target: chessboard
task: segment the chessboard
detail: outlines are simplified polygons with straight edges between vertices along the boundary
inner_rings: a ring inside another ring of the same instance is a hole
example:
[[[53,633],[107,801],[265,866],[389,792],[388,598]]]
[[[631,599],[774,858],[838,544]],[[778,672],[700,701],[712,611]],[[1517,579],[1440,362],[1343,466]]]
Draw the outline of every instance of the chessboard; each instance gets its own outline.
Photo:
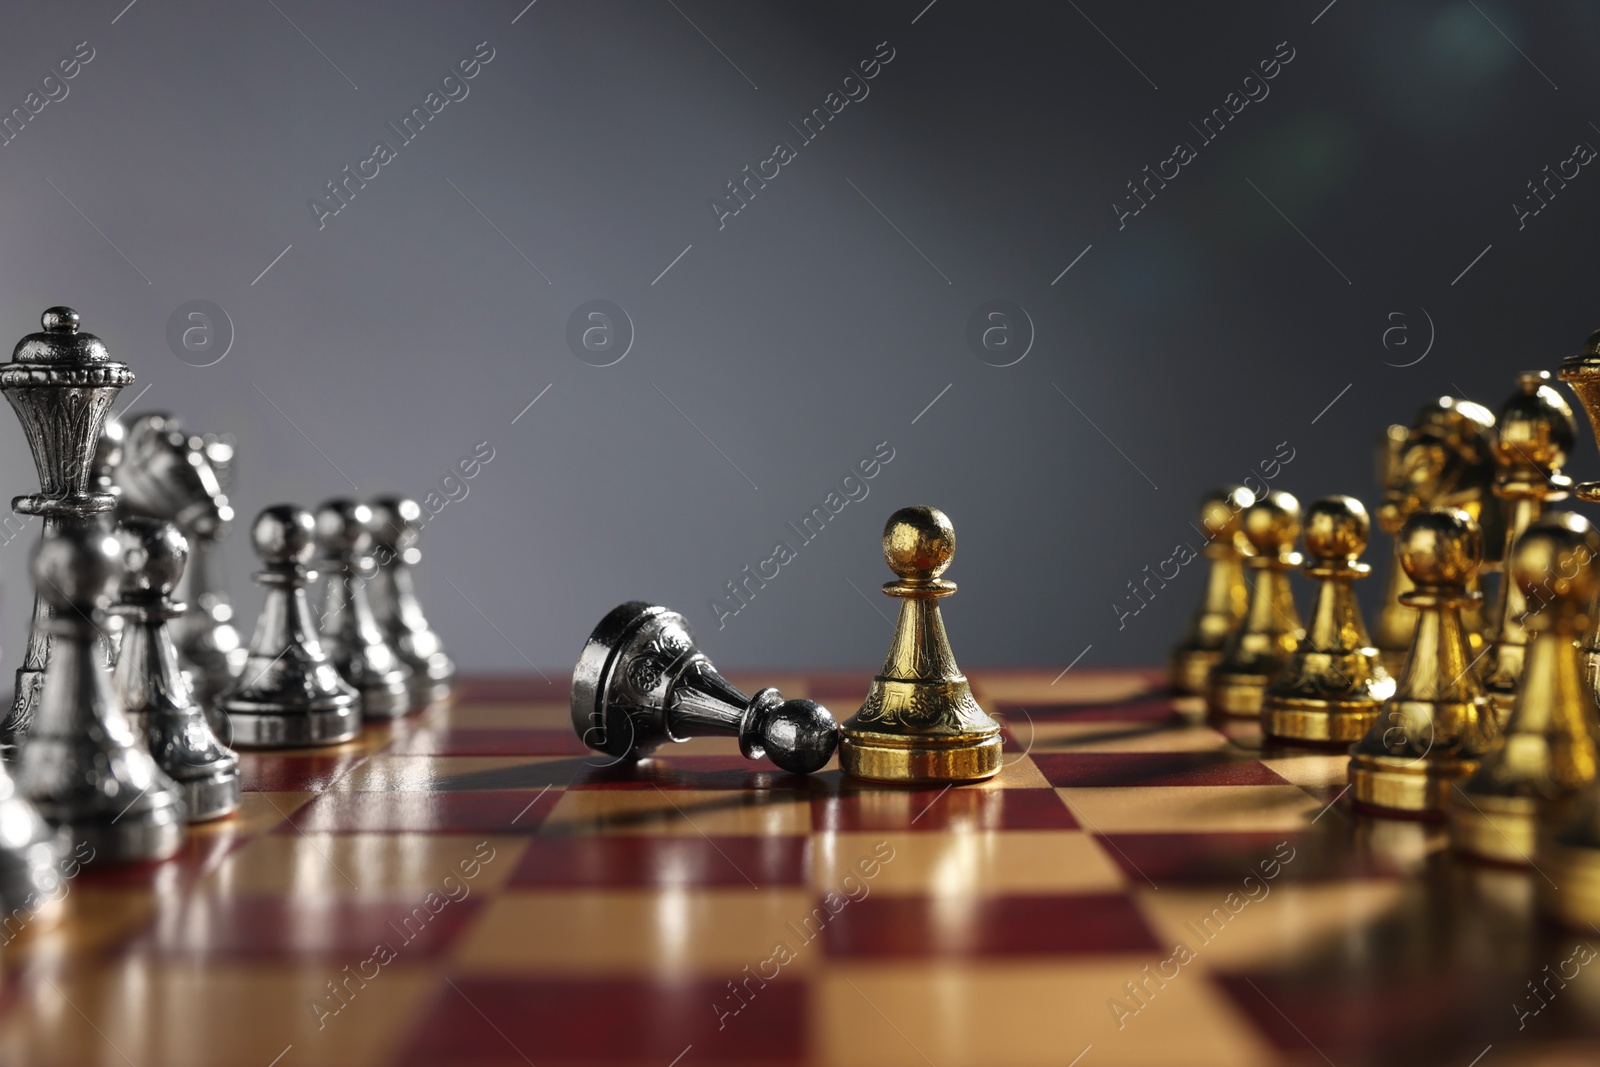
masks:
[[[1600,1044],[1600,979],[1583,973],[1600,933],[1560,931],[1534,917],[1536,872],[1477,865],[1452,855],[1439,825],[1356,815],[1345,797],[1344,754],[1265,748],[1255,725],[1222,729],[1176,709],[1159,671],[1068,671],[975,671],[973,691],[1006,727],[1005,769],[991,781],[947,788],[897,789],[844,780],[835,767],[798,777],[741,757],[734,739],[697,738],[635,765],[585,751],[571,727],[564,677],[463,678],[451,705],[367,727],[358,741],[315,751],[241,753],[245,798],[237,816],[193,827],[180,857],[160,864],[75,871],[54,925],[6,923],[0,955],[0,1062],[9,1067],[98,1064],[223,1067],[758,1064],[1108,1067],[1115,1064],[1473,1065],[1594,1063]],[[747,693],[769,684],[851,714],[868,676],[728,673]]]

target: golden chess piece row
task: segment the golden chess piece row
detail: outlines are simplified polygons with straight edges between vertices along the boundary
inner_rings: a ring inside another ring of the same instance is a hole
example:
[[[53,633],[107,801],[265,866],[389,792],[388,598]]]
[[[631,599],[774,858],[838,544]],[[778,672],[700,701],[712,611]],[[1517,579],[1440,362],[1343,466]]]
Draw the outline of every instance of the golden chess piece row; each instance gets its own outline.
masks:
[[[1367,544],[1371,522],[1363,505],[1353,497],[1337,496],[1315,502],[1307,511],[1303,540],[1309,560],[1302,573],[1319,583],[1308,628],[1285,667],[1266,689],[1262,705],[1262,725],[1269,736],[1316,742],[1353,742],[1368,730],[1380,704],[1394,693],[1395,683],[1372,646],[1351,583],[1370,574],[1370,565],[1358,561]]]
[[[1389,427],[1379,464],[1384,490],[1378,525],[1394,538],[1394,561],[1374,636],[1369,638],[1351,584],[1371,571],[1360,559],[1372,526],[1366,509],[1352,497],[1327,497],[1304,511],[1288,493],[1213,492],[1201,504],[1212,570],[1200,608],[1173,658],[1173,689],[1203,698],[1209,713],[1222,719],[1256,719],[1274,743],[1348,746],[1351,802],[1366,814],[1445,820],[1457,851],[1486,861],[1540,868],[1540,899],[1547,912],[1573,925],[1600,923],[1600,534],[1583,516],[1546,510],[1574,490],[1563,468],[1577,436],[1572,411],[1543,372],[1529,372],[1495,418],[1477,404],[1444,396],[1422,410],[1412,427]],[[1576,393],[1600,436],[1600,338],[1597,332],[1558,374]],[[1287,577],[1297,567],[1318,585],[1308,620],[1302,624]],[[1491,608],[1484,612],[1481,577],[1492,570],[1502,574]],[[1600,481],[1576,487],[1579,499],[1600,502]]]
[[[1472,586],[1483,560],[1483,532],[1467,513],[1459,509],[1435,509],[1411,516],[1399,532],[1401,564],[1413,584],[1402,601],[1416,612],[1416,623],[1409,650],[1392,695],[1382,703],[1370,728],[1352,748],[1349,769],[1350,792],[1356,804],[1381,813],[1438,814],[1447,809],[1451,784],[1474,770],[1496,735],[1496,724],[1475,665],[1463,614],[1482,597]]]
[[[1595,763],[1594,742],[1597,732],[1593,704],[1585,703],[1582,711],[1589,717],[1581,728],[1572,728],[1574,742],[1552,756],[1549,766],[1536,768],[1537,797],[1550,811],[1542,816],[1535,861],[1553,884],[1539,886],[1540,902],[1545,912],[1570,925],[1593,927],[1600,922],[1600,784]],[[1557,376],[1573,390],[1596,432],[1600,436],[1600,334],[1590,335],[1579,353],[1563,361]],[[1600,692],[1600,610],[1596,610],[1595,590],[1586,597],[1577,590],[1572,595],[1590,609],[1586,627],[1573,619],[1572,628],[1584,630],[1576,645],[1582,677],[1579,700]],[[1600,503],[1600,483],[1586,482],[1573,488],[1577,498]],[[1586,543],[1583,564],[1592,565],[1595,545]],[[1558,758],[1562,763],[1560,777],[1554,771]],[[1548,594],[1553,596],[1561,587],[1558,581]]]
[[[1249,590],[1245,615],[1225,644],[1220,660],[1207,676],[1207,703],[1211,710],[1222,715],[1252,717],[1260,713],[1266,685],[1286,664],[1304,634],[1287,575],[1302,559],[1293,549],[1300,533],[1299,503],[1291,494],[1271,491],[1244,511],[1239,530],[1247,547],[1243,578]]]

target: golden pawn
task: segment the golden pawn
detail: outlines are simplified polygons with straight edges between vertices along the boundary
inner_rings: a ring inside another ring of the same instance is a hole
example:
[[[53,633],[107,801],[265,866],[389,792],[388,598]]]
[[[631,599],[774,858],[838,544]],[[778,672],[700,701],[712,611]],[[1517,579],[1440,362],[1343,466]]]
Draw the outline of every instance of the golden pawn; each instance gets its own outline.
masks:
[[[1444,395],[1421,409],[1410,427],[1389,426],[1379,463],[1385,498],[1378,510],[1379,527],[1396,538],[1383,607],[1377,617],[1374,638],[1385,665],[1392,675],[1400,670],[1411,642],[1417,616],[1403,601],[1411,586],[1399,561],[1400,546],[1398,532],[1407,518],[1421,510],[1460,507],[1481,527],[1493,554],[1482,569],[1493,569],[1500,557],[1502,544],[1501,515],[1490,496],[1496,467],[1488,445],[1494,438],[1495,418],[1482,404]],[[1483,623],[1477,602],[1463,607],[1462,618],[1475,656],[1483,647]]]
[[[1367,545],[1371,521],[1362,502],[1350,496],[1334,496],[1315,501],[1305,513],[1304,544],[1308,563],[1302,573],[1320,583],[1307,631],[1286,668],[1267,686],[1262,713],[1263,730],[1271,737],[1295,741],[1348,744],[1361,738],[1376,720],[1380,705],[1395,692],[1395,681],[1384,668],[1369,637],[1351,583],[1370,574],[1370,566],[1357,560]]]
[[[1376,514],[1377,525],[1394,544],[1384,583],[1381,606],[1375,621],[1373,633],[1384,666],[1391,675],[1398,673],[1415,628],[1416,612],[1402,603],[1401,597],[1413,587],[1399,563],[1399,530],[1411,512],[1406,510],[1411,503],[1397,492],[1403,478],[1404,457],[1411,433],[1410,427],[1401,424],[1392,424],[1387,427],[1379,449],[1379,483],[1385,491]]]
[[[1242,563],[1244,553],[1237,542],[1240,528],[1240,513],[1256,501],[1253,493],[1243,486],[1232,486],[1211,491],[1202,501],[1200,519],[1208,540],[1201,553],[1211,560],[1205,593],[1186,633],[1172,654],[1171,685],[1176,694],[1199,695],[1205,692],[1208,673],[1221,659],[1227,640],[1240,625],[1246,613],[1248,594]]]
[[[1457,848],[1485,859],[1514,864],[1532,864],[1540,819],[1560,818],[1572,798],[1595,778],[1600,749],[1600,709],[1583,677],[1581,655],[1576,644],[1600,585],[1600,572],[1593,563],[1600,550],[1600,536],[1586,520],[1574,514],[1557,514],[1525,531],[1508,563],[1505,578],[1515,586],[1528,613],[1523,623],[1530,637],[1513,709],[1502,725],[1501,739],[1454,795],[1450,812],[1452,839]]]
[[[1300,532],[1300,509],[1297,499],[1287,492],[1271,491],[1243,512],[1242,534],[1251,551],[1244,562],[1254,577],[1245,619],[1226,645],[1223,656],[1208,678],[1207,707],[1215,715],[1249,718],[1260,716],[1267,683],[1285,667],[1304,633],[1286,573],[1301,563],[1301,557],[1293,549]]]
[[[1571,388],[1588,416],[1591,426],[1600,435],[1600,331],[1588,337],[1579,353],[1563,360],[1556,376]],[[1588,633],[1580,643],[1584,653],[1585,673],[1590,689],[1600,696],[1600,612],[1595,612]],[[1575,487],[1574,494],[1580,499],[1591,502],[1600,502],[1600,482],[1584,482]]]
[[[993,776],[1001,768],[1001,727],[978,706],[949,646],[937,600],[956,592],[956,584],[940,577],[952,561],[956,539],[951,522],[941,511],[930,507],[908,507],[895,512],[887,521],[882,542],[885,558],[898,580],[884,584],[883,593],[902,600],[891,648],[859,711],[842,725],[838,754],[844,773],[867,780],[905,784],[979,781]]]
[[[1407,520],[1399,532],[1400,562],[1415,588],[1404,595],[1406,604],[1418,610],[1417,626],[1394,695],[1382,705],[1377,721],[1352,750],[1348,776],[1355,804],[1376,812],[1438,817],[1446,810],[1450,785],[1475,771],[1495,737],[1495,722],[1472,659],[1462,611],[1482,596],[1469,588],[1483,560],[1483,531],[1464,510],[1450,508],[1419,512]]]
[[[1559,471],[1576,441],[1576,426],[1570,406],[1549,384],[1549,371],[1526,372],[1518,376],[1518,392],[1506,401],[1497,417],[1498,434],[1491,447],[1497,466],[1494,493],[1503,502],[1506,530],[1504,558],[1511,561],[1518,538],[1543,515],[1546,505],[1566,498],[1572,480]],[[1517,583],[1511,577],[1509,563],[1501,579],[1484,637],[1491,649],[1484,663],[1485,688],[1498,719],[1504,723],[1514,704],[1528,637],[1521,620],[1529,608]]]

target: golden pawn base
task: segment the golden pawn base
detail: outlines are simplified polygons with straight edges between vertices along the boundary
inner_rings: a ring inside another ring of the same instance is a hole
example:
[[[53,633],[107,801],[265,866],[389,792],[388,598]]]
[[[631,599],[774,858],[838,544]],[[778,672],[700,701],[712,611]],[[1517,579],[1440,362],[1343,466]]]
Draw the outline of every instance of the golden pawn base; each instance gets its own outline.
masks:
[[[1450,834],[1453,848],[1475,858],[1495,863],[1525,867],[1531,865],[1537,845],[1541,806],[1534,798],[1517,796],[1474,795],[1463,791],[1455,796],[1449,810]]]
[[[1478,760],[1404,758],[1357,753],[1349,761],[1349,781],[1353,802],[1359,807],[1375,813],[1434,819],[1442,819],[1449,808],[1451,787],[1477,770]]]
[[[1180,649],[1173,653],[1171,668],[1171,686],[1178,695],[1203,695],[1207,690],[1207,683],[1210,672],[1222,659],[1222,650]]]
[[[1380,705],[1369,701],[1300,700],[1277,698],[1267,702],[1260,713],[1264,732],[1273,739],[1315,745],[1333,745],[1344,746],[1360,740],[1378,719]]]
[[[845,774],[862,780],[905,785],[981,781],[994,776],[1002,766],[1002,739],[999,733],[922,737],[871,732],[857,729],[843,734],[839,747],[839,763]]]
[[[1260,716],[1269,679],[1266,675],[1213,671],[1210,675],[1206,691],[1208,709],[1215,715],[1231,718],[1254,719]]]
[[[975,701],[965,677],[935,681],[907,681],[877,676],[860,711],[841,726],[838,753],[839,766],[846,775],[873,782],[913,785],[974,782],[993,777],[1002,767],[1003,736],[999,723],[989,717]]]

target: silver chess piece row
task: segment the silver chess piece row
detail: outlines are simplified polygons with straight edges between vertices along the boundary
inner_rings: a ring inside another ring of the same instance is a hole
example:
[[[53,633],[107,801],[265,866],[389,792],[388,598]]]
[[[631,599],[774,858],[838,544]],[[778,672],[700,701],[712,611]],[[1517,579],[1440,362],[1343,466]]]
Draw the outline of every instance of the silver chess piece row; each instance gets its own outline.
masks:
[[[40,540],[32,559],[32,574],[49,609],[50,653],[44,670],[37,716],[18,760],[18,786],[48,823],[61,828],[74,845],[87,844],[97,859],[115,863],[167,858],[181,846],[184,824],[227,816],[240,804],[238,758],[215,737],[178,665],[167,623],[185,609],[171,597],[187,558],[187,542],[170,522],[134,517],[112,531],[103,527],[70,528]],[[110,609],[127,620],[114,672],[104,663],[105,623]]]
[[[134,375],[65,307],[53,307],[0,368],[0,390],[17,413],[38,470],[40,492],[13,499],[17,512],[44,517],[30,565],[37,598],[13,699],[0,724],[0,915],[40,912],[57,904],[67,852],[103,863],[163,860],[181,848],[186,824],[229,816],[240,804],[240,767],[233,748],[338,744],[359,736],[363,718],[393,718],[448,697],[455,670],[413,592],[421,509],[408,498],[327,502],[313,515],[297,506],[268,507],[250,528],[266,598],[250,649],[240,641],[215,555],[235,516],[227,495],[235,456],[229,438],[190,434],[169,414],[141,414],[125,424],[109,417],[110,406]],[[328,577],[320,623],[309,605],[315,560]]]
[[[16,510],[45,516],[44,528],[30,562],[36,597],[29,647],[3,729],[17,778],[0,775],[0,905],[32,911],[37,894],[42,859],[68,848],[106,863],[170,857],[182,844],[185,823],[229,815],[239,804],[238,760],[213,734],[180,669],[168,622],[184,612],[172,595],[187,562],[188,542],[175,525],[163,519],[123,514],[118,506],[127,497],[114,476],[126,454],[126,435],[105,429],[111,403],[133,376],[125,365],[112,360],[99,338],[81,331],[76,311],[54,307],[43,315],[41,332],[22,338],[11,362],[0,367],[0,385],[24,426],[40,477],[41,493],[14,500]]]
[[[264,604],[240,676],[220,694],[217,705],[232,726],[234,745],[243,748],[305,747],[337,744],[354,739],[361,730],[360,692],[342,678],[323,648],[307,591],[319,575],[309,565],[317,554],[316,525],[310,511],[291,505],[276,505],[263,510],[251,527],[252,544],[263,565],[253,578],[265,591]]]
[[[254,577],[267,594],[242,672],[220,696],[217,704],[231,724],[236,747],[304,747],[337,744],[356,737],[364,720],[396,719],[447,697],[455,670],[415,596],[411,568],[420,557],[415,546],[421,509],[407,498],[385,498],[375,506],[344,499],[329,500],[313,512],[288,503],[264,509],[252,526],[252,543],[264,566]],[[313,613],[310,592],[320,576],[325,578],[320,618]]]
[[[232,472],[233,448],[227,440],[188,433],[171,414],[146,412],[123,425],[108,419],[97,460],[102,465],[100,475],[116,498],[118,516],[144,516],[171,521],[190,543],[190,558],[176,596],[187,605],[185,613],[171,622],[178,653],[202,706],[211,708],[219,691],[232,682],[244,665],[245,649],[232,621],[233,610],[227,593],[216,572],[216,554],[235,517],[225,491]],[[221,730],[222,724],[213,717],[213,725]]]
[[[89,529],[104,529],[107,515],[115,508],[116,497],[90,485],[93,462],[107,415],[119,392],[135,378],[126,364],[112,360],[102,340],[79,329],[79,313],[68,307],[52,307],[41,316],[42,331],[21,338],[10,362],[0,366],[0,390],[12,407],[26,435],[40,481],[40,492],[13,498],[12,508],[20,514],[42,516],[42,539]],[[23,663],[17,672],[12,704],[0,727],[0,745],[9,759],[35,720],[52,639],[50,603],[37,591]]]
[[[187,677],[181,669],[170,624],[185,617],[186,606],[173,598],[190,557],[188,541],[173,523],[144,517],[130,517],[120,521],[117,532],[122,547],[124,568],[120,601],[111,611],[125,620],[112,685],[123,702],[124,711],[159,767],[178,785],[189,822],[208,821],[236,811],[240,796],[238,758],[216,737]]]
[[[267,599],[248,650],[232,625],[232,607],[216,569],[216,551],[234,519],[226,493],[234,465],[231,439],[190,434],[169,414],[143,414],[124,424],[109,417],[110,407],[134,375],[93,335],[80,331],[77,312],[60,306],[44,313],[41,331],[21,339],[10,363],[0,364],[0,387],[24,427],[39,475],[40,492],[15,498],[13,509],[45,519],[30,563],[36,594],[28,643],[11,705],[0,726],[0,793],[0,914],[22,914],[52,906],[66,852],[107,863],[168,858],[182,846],[185,824],[229,816],[240,805],[239,759],[230,747],[287,747],[343,743],[359,735],[363,718],[393,718],[447,697],[455,670],[416,599],[412,577],[421,512],[416,502],[394,496],[368,504],[331,500],[315,513],[284,504],[261,512],[251,531]],[[315,560],[329,576],[320,625],[309,603]]]
[[[418,545],[422,522],[422,508],[413,498],[388,496],[373,500],[374,532],[373,554],[377,569],[370,584],[371,600],[381,628],[411,672],[410,686],[414,700],[428,702],[444,699],[451,691],[456,668],[426,617],[415,590],[413,570],[422,558]]]

